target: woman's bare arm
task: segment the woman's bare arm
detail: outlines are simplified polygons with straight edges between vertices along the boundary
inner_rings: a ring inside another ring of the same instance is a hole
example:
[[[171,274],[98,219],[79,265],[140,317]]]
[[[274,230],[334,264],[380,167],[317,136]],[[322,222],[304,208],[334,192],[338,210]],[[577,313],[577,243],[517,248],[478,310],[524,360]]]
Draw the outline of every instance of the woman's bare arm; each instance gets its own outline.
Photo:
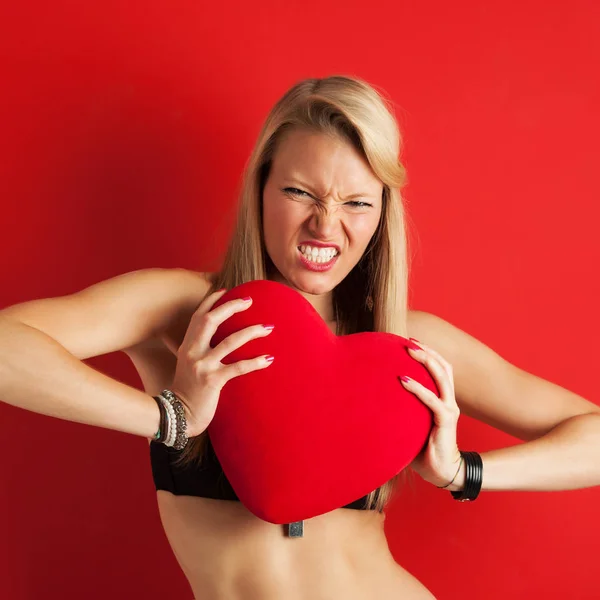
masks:
[[[145,269],[114,277],[67,296],[35,300],[12,306],[0,311],[0,400],[31,411],[63,419],[112,429],[151,438],[159,427],[159,409],[150,395],[113,379],[82,362],[86,358],[132,347],[169,330],[182,314],[190,314],[209,288],[208,280],[201,274],[181,269]]]

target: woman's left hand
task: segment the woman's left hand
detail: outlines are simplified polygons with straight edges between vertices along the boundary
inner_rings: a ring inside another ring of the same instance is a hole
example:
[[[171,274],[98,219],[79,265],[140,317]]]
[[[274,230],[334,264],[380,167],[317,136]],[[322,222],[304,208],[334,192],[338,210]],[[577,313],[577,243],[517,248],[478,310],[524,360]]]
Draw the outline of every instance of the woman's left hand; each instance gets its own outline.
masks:
[[[408,349],[410,355],[425,366],[433,378],[440,393],[440,397],[416,381],[401,382],[407,390],[411,392],[433,411],[434,423],[426,448],[409,464],[423,479],[439,487],[444,486],[452,480],[457,472],[461,457],[457,444],[457,427],[460,411],[455,398],[454,385],[452,366],[438,353],[414,338],[409,338],[412,342],[419,345],[423,349],[419,351]]]

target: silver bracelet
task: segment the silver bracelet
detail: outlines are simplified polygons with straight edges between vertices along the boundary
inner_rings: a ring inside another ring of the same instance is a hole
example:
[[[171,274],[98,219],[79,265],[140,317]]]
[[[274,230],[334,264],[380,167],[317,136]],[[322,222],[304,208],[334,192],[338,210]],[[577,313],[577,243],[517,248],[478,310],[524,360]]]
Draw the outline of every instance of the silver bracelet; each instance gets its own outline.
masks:
[[[168,401],[169,415],[172,419],[169,428],[169,436],[168,445],[173,446],[177,450],[182,450],[187,445],[188,439],[186,433],[187,427],[187,423],[183,406],[179,398],[170,390],[164,389],[159,395]]]
[[[162,395],[158,394],[155,398],[158,400],[163,408],[166,417],[165,422],[165,429],[162,433],[162,438],[161,443],[167,446],[173,446],[174,440],[174,436],[175,420],[176,422],[174,411],[172,406]]]

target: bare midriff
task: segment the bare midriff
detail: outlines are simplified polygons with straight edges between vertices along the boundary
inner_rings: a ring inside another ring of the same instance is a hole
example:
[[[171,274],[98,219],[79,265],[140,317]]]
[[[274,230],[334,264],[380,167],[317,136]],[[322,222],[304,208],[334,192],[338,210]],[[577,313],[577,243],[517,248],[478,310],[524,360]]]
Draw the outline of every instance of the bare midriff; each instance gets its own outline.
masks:
[[[341,509],[304,521],[304,537],[287,537],[285,526],[267,523],[253,515],[240,502],[188,496],[177,496],[159,489],[157,495],[161,521],[173,551],[192,589],[196,600],[368,600],[431,600],[435,597],[415,578],[395,562],[389,550],[384,531],[384,514],[371,510]]]

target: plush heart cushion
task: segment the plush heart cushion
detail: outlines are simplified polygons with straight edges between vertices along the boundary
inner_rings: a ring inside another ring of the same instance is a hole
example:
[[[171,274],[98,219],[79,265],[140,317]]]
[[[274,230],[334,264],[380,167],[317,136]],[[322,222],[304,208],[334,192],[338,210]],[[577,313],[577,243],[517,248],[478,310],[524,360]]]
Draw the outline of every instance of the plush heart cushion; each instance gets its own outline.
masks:
[[[293,288],[272,281],[260,280],[246,283],[226,292],[214,306],[249,295],[254,300],[250,308],[234,315],[221,324],[211,342],[212,348],[231,333],[255,324],[275,324],[271,335],[250,341],[228,355],[223,363],[227,364],[265,354],[274,354],[274,362],[267,368],[235,377],[224,385],[214,418],[207,431],[224,472],[242,503],[256,516],[271,523],[282,524],[310,518],[344,506],[379,487],[407,466],[423,448],[428,439],[433,424],[432,411],[399,383],[398,376],[407,374],[438,395],[437,386],[425,366],[411,357],[406,349],[410,342],[402,337],[388,333],[368,332],[342,336],[334,335],[310,303]]]

